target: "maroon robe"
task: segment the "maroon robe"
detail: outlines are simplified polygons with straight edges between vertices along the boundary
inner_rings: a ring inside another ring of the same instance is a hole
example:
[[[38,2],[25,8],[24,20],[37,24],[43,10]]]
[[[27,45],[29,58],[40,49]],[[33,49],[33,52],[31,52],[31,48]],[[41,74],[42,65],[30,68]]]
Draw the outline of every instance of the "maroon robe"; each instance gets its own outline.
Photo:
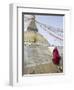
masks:
[[[54,48],[53,53],[53,63],[57,65],[58,65],[60,61],[60,56],[57,48]]]

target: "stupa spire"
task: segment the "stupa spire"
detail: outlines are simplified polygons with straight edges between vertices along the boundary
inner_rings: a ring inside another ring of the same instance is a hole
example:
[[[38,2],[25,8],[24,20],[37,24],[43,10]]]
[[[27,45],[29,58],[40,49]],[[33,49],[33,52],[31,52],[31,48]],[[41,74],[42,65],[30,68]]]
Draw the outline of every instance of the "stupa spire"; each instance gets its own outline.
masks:
[[[27,29],[27,31],[33,31],[38,32],[38,31],[35,21],[35,15],[33,15],[31,19],[31,21]]]

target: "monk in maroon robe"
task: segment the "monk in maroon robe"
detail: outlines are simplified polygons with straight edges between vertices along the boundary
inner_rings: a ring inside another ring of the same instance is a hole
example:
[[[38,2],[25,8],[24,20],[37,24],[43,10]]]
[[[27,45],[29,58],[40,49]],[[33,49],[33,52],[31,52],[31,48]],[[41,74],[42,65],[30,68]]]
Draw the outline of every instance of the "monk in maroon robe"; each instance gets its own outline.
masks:
[[[57,48],[58,47],[54,48],[53,53],[53,59],[52,59],[54,64],[59,65],[61,57],[60,56]]]

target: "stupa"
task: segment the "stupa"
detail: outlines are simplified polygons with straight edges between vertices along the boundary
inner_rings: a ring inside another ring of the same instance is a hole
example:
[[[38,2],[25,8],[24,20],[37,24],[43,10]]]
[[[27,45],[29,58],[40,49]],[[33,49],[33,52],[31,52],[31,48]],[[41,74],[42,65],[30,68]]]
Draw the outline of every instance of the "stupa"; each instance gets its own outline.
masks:
[[[44,35],[41,35],[38,31],[38,29],[35,22],[35,16],[33,14],[33,16],[28,27],[27,26],[27,31],[24,32],[24,42],[25,42],[29,43],[27,42],[32,43],[37,43],[42,44],[48,46],[49,44],[47,40],[42,36]]]
[[[51,64],[52,62],[52,58],[51,53],[48,48],[50,44],[48,42],[44,37],[44,36],[39,33],[38,30],[38,29],[35,22],[35,16],[33,16],[28,26],[26,31],[24,31],[24,74],[36,74],[53,72],[57,72],[57,69],[54,67],[57,67]]]

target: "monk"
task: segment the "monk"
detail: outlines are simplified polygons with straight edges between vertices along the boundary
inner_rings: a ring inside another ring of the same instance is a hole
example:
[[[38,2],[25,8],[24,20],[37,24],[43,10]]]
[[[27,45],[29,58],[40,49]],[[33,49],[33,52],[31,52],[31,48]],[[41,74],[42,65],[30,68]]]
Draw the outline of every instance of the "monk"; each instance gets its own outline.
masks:
[[[55,47],[53,51],[53,59],[52,59],[54,64],[59,65],[61,57],[60,57],[57,47]]]

